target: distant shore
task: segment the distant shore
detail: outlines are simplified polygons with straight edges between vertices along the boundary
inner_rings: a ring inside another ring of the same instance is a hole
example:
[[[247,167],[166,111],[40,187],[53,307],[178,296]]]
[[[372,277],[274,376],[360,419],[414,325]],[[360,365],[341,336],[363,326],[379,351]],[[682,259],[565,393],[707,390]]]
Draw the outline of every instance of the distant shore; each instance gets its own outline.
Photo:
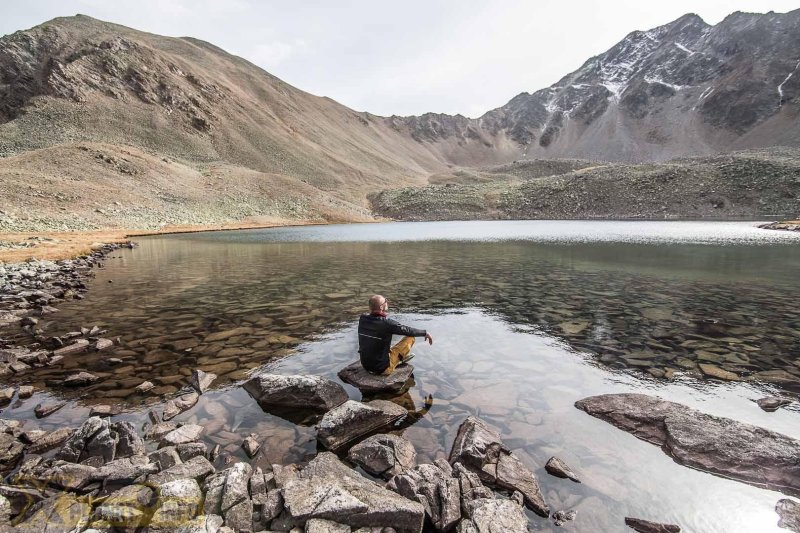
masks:
[[[114,228],[90,231],[0,233],[0,263],[18,263],[33,258],[45,260],[57,260],[68,259],[87,254],[104,244],[123,243],[134,237],[168,234],[190,233],[227,230],[252,229],[293,226],[322,225],[331,223],[317,220],[310,221],[248,222],[233,222],[225,224],[203,225],[169,226],[156,230]]]
[[[779,221],[761,225],[759,227],[763,229],[775,230],[792,231],[800,231],[800,220],[788,220],[786,221]]]

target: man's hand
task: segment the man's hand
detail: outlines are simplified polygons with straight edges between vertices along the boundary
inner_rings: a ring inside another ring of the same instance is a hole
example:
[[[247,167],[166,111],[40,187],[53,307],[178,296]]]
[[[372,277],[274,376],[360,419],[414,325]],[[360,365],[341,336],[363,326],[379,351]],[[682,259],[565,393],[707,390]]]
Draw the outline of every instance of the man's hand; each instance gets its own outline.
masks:
[[[426,332],[425,339],[429,344],[430,345],[432,345],[433,341],[433,338],[431,334]]]

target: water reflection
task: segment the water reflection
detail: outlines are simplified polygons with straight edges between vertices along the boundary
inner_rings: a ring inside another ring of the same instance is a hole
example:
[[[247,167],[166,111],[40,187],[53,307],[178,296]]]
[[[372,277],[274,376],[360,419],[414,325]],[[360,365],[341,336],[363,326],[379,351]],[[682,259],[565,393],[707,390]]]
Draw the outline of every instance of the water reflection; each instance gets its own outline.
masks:
[[[561,338],[609,369],[635,368],[641,373],[668,380],[684,373],[702,380],[704,371],[723,371],[725,376],[768,382],[787,389],[800,389],[800,282],[795,272],[800,259],[800,246],[596,243],[561,245],[525,241],[495,242],[456,242],[242,243],[238,232],[144,239],[139,249],[113,260],[100,272],[86,301],[63,305],[60,313],[40,323],[50,335],[97,324],[121,340],[117,350],[65,360],[63,365],[36,370],[21,378],[45,389],[79,369],[88,369],[102,378],[98,383],[82,391],[61,393],[136,404],[149,400],[134,390],[145,379],[156,383],[155,395],[173,394],[186,384],[194,366],[221,375],[220,384],[235,382],[268,360],[290,354],[297,345],[353,321],[371,293],[390,294],[402,310],[431,312],[476,306],[519,327],[531,327]],[[272,232],[248,233],[268,240]],[[107,364],[110,357],[123,361],[115,366]],[[716,225],[706,224],[711,235]]]

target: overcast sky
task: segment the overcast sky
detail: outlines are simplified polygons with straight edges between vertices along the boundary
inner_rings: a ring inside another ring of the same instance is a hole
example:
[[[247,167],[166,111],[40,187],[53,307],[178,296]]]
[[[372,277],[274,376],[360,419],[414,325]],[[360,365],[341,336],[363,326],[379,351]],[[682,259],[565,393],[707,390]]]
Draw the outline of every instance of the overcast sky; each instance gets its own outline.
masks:
[[[634,0],[448,0],[405,0],[398,2],[371,0],[260,1],[256,0],[40,0],[15,1],[3,0],[0,9],[0,35],[31,27],[53,18],[80,13],[158,34],[201,38],[251,61],[285,81],[308,92],[332,98],[356,110],[385,115],[410,115],[432,111],[476,117],[503,104],[520,92],[531,92],[550,85],[591,57],[606,50],[633,30],[645,30],[671,21],[692,11],[713,25],[733,11],[786,12],[798,7],[798,0],[671,0],[663,3]]]

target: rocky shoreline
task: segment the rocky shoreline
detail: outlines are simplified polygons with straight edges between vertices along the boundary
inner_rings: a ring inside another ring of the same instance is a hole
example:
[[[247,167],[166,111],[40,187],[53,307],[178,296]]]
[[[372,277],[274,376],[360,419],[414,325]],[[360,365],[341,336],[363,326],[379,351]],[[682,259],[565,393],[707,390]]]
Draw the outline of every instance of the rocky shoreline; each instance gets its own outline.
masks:
[[[103,350],[113,346],[113,341],[102,337],[105,332],[96,327],[91,329],[86,328],[57,337],[47,336],[39,326],[40,319],[59,312],[55,305],[64,301],[83,298],[88,289],[86,282],[94,276],[94,268],[103,266],[104,261],[109,254],[122,248],[132,248],[136,245],[129,241],[123,244],[97,244],[91,254],[68,260],[55,261],[41,261],[33,259],[22,263],[0,264],[0,347],[0,375],[21,374],[34,367],[53,365],[67,357],[90,349]],[[0,393],[7,403],[10,399],[7,393]],[[9,326],[20,325],[21,329],[14,331]]]
[[[202,442],[204,426],[168,420],[178,413],[190,410],[215,377],[196,370],[192,382],[195,389],[161,411],[151,410],[142,434],[128,421],[112,421],[113,413],[102,413],[89,417],[78,428],[61,428],[50,432],[33,429],[21,421],[0,421],[0,445],[6,480],[0,486],[0,526],[6,531],[178,531],[187,533],[240,531],[343,532],[378,533],[436,531],[457,531],[461,533],[528,532],[525,507],[559,525],[577,518],[574,509],[550,511],[533,472],[503,443],[497,431],[473,415],[462,422],[447,460],[437,459],[431,464],[417,464],[413,443],[401,435],[393,434],[398,419],[409,415],[396,405],[379,399],[366,402],[350,401],[341,385],[317,376],[260,374],[243,385],[267,412],[286,408],[309,409],[322,416],[317,425],[317,438],[323,450],[306,464],[271,465],[266,470]],[[580,481],[562,460],[552,456],[546,470],[566,483]],[[637,531],[680,531],[679,527],[627,517],[623,521]],[[256,457],[263,443],[257,434],[241,442],[250,458]],[[792,520],[790,504],[780,504],[784,520]],[[345,452],[338,442],[356,443]],[[328,439],[332,434],[342,437],[334,443]],[[359,474],[354,465],[373,477]]]
[[[796,231],[800,232],[800,221],[786,221],[782,222],[774,222],[758,226],[763,229],[776,230],[792,231]]]

